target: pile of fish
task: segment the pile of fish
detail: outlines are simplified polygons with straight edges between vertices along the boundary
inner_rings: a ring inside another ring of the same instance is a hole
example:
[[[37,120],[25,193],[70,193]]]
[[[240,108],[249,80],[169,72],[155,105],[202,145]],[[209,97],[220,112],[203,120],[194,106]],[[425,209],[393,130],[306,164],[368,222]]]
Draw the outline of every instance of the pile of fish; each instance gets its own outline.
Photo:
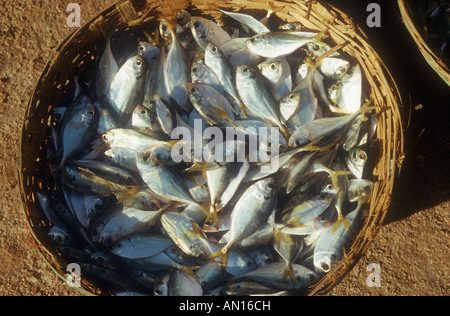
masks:
[[[173,19],[159,21],[155,32],[146,31],[131,54],[118,59],[112,44],[122,45],[117,34],[107,38],[95,65],[77,77],[74,97],[52,109],[47,151],[56,191],[40,191],[35,194],[50,224],[49,235],[58,253],[70,262],[80,264],[82,278],[93,280],[116,295],[296,295],[305,293],[335,266],[349,249],[361,229],[367,207],[363,207],[371,197],[373,183],[363,177],[372,173],[364,169],[377,123],[374,106],[364,97],[362,67],[342,50],[336,49],[325,30],[318,32],[303,30],[299,23],[281,23],[275,31],[267,27],[275,9],[271,8],[261,21],[248,14],[220,10],[226,23],[219,24],[214,19],[179,11]]]

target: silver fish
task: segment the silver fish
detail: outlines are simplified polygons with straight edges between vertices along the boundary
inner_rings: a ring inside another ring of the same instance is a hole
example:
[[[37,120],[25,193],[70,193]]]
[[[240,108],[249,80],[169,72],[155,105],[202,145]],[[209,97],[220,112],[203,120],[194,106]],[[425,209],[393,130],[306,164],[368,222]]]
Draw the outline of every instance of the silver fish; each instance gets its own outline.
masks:
[[[234,69],[231,63],[227,57],[220,49],[216,44],[209,43],[205,50],[205,64],[212,69],[215,73],[217,77],[222,84],[224,91],[234,98],[239,105],[241,112],[245,114],[245,109],[243,109],[235,83],[236,78]]]
[[[149,42],[145,42],[141,41],[138,45],[138,55],[142,56],[146,62],[148,67],[154,62],[159,55],[160,51],[159,47],[156,46]]]
[[[192,83],[199,83],[211,86],[221,94],[224,95],[224,90],[222,84],[213,70],[206,65],[203,61],[198,61],[192,64],[191,73]]]
[[[258,34],[262,33],[266,33],[270,32],[270,31],[265,25],[254,18],[253,16],[246,14],[234,12],[230,12],[219,9],[219,11],[231,17],[249,28],[254,32]]]
[[[270,90],[264,82],[260,74],[252,68],[244,65],[239,65],[236,70],[236,79],[238,92],[245,106],[249,111],[249,113],[262,118],[280,127],[282,134],[289,135],[290,133],[282,123],[280,117],[278,103]]]
[[[66,161],[78,153],[89,144],[97,130],[98,119],[99,115],[96,107],[90,104],[86,105],[80,112],[76,113],[68,120],[67,125],[65,125],[61,132],[62,140],[62,158],[60,164],[60,170],[64,167]]]
[[[350,226],[342,225],[339,226],[336,231],[333,229],[334,225],[325,229],[317,241],[314,251],[314,267],[318,273],[328,273],[344,256],[344,252],[347,252],[357,232],[356,227],[359,218],[359,210],[354,210],[345,217]]]
[[[286,266],[284,262],[276,262],[260,267],[255,270],[234,279],[237,280],[250,280],[269,286],[275,287],[282,290],[296,290],[305,289],[319,280],[319,276],[313,271],[299,264],[292,264],[292,269],[294,274],[295,284],[289,279],[282,279],[283,272],[285,271]]]
[[[173,25],[164,20],[160,24],[165,25],[169,28],[172,40],[164,62],[164,73],[165,87],[170,98],[169,102],[172,101],[184,110],[189,111],[190,107],[188,101],[186,86],[191,80],[190,74],[191,64],[190,57],[178,38]]]
[[[268,218],[274,207],[277,194],[275,181],[272,177],[258,181],[247,189],[236,204],[231,215],[230,238],[226,245],[220,250],[219,255],[224,255],[233,244],[248,237],[258,230]]]
[[[357,179],[362,179],[365,164],[368,158],[367,153],[361,149],[359,148],[353,148],[345,157],[345,161],[348,168],[353,174]]]
[[[116,75],[119,70],[119,67],[111,49],[111,37],[106,37],[106,44],[105,49],[100,59],[98,69],[98,74],[96,80],[96,94],[98,98],[102,98],[106,96],[110,88],[112,82]]]
[[[111,252],[121,257],[129,259],[137,259],[149,257],[156,255],[167,249],[169,246],[173,245],[173,241],[169,238],[163,237],[158,235],[142,234],[135,234],[123,238],[117,241],[112,247]]]
[[[231,39],[230,35],[221,27],[214,22],[210,20],[197,16],[192,16],[190,20],[190,24],[192,33],[199,46],[204,50],[205,50],[208,44],[211,43],[220,47],[222,45]]]
[[[279,57],[274,59],[270,59],[258,65],[258,67],[264,77],[268,79],[271,84],[275,98],[279,100],[284,97],[287,96],[292,89],[292,85],[291,68],[285,57]]]
[[[184,270],[175,269],[170,276],[168,284],[168,292],[169,296],[203,296],[203,290],[198,278],[194,276],[183,271]]]
[[[113,80],[107,95],[107,99],[118,119],[118,124],[125,124],[129,120],[134,109],[142,100],[144,93],[146,67],[145,60],[140,55],[129,58],[119,70]]]
[[[256,35],[248,39],[246,43],[250,50],[256,54],[268,58],[273,58],[288,55],[292,53],[301,47],[309,43],[314,41],[314,37],[317,36],[317,33],[288,32],[270,32]]]

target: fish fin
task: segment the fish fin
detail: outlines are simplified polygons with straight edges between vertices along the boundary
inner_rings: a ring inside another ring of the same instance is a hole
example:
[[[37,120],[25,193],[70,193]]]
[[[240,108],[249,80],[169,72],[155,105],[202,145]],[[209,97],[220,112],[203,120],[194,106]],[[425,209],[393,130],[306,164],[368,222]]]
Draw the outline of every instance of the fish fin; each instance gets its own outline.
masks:
[[[184,230],[184,232],[188,235],[190,235],[196,237],[206,238],[206,235],[205,237],[204,233],[195,221],[191,220],[190,222],[193,229],[194,230]]]
[[[138,186],[129,186],[131,188],[124,190],[122,190],[112,193],[116,196],[118,204],[122,203],[128,199],[132,198],[144,187]]]
[[[207,218],[205,222],[209,224],[212,224],[215,228],[217,231],[219,228],[219,221],[215,204],[216,204],[215,202],[211,204],[210,203],[209,213]]]
[[[335,223],[334,223],[332,228],[331,233],[335,233],[339,226],[343,224],[347,229],[350,229],[350,224],[346,218],[342,216],[341,217],[337,219]]]
[[[228,250],[231,245],[229,242],[227,245],[213,253],[210,257],[212,259],[218,259],[219,265],[222,267],[226,267],[228,256]]]
[[[269,18],[270,18],[271,15],[278,12],[284,8],[286,7],[284,6],[282,6],[278,7],[274,5],[271,1],[267,0],[266,2],[267,8],[267,13],[266,17]]]
[[[179,265],[181,266],[177,266],[178,269],[191,276],[197,279],[198,277],[198,275],[193,271],[196,270],[197,270],[202,267],[200,266],[183,266]]]
[[[295,284],[295,275],[294,271],[291,266],[292,265],[288,265],[285,270],[282,276],[282,281],[283,281],[289,276],[291,280],[292,284]]]
[[[298,215],[288,220],[286,224],[291,227],[296,227],[298,228],[303,227],[307,227],[307,225],[299,223],[297,223],[298,219],[300,219],[301,215]]]

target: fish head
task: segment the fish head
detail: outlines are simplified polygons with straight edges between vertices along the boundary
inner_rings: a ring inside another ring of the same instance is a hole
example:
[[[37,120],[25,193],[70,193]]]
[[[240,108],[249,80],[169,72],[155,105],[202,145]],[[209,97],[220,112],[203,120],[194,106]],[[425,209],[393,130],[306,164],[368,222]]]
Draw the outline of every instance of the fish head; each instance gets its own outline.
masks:
[[[57,245],[70,245],[71,241],[71,238],[69,234],[64,230],[56,226],[54,226],[50,231],[48,234],[52,241]]]
[[[311,140],[308,136],[301,132],[303,131],[299,129],[290,137],[289,142],[289,146],[295,148],[302,147],[308,145],[311,141]]]
[[[249,81],[253,81],[257,76],[257,72],[252,68],[246,65],[238,65],[236,69],[236,81],[239,82],[244,81],[248,82]]]
[[[138,55],[140,55],[144,57],[147,61],[148,62],[157,58],[157,57],[160,53],[160,49],[156,46],[149,42],[145,42],[141,41],[138,45]]]
[[[156,123],[156,119],[155,118],[152,114],[151,110],[145,106],[141,104],[139,104],[135,109],[132,115],[132,124],[134,125],[138,125],[142,124],[145,125],[149,125],[150,127],[154,127]]]
[[[171,148],[170,146],[160,145],[162,146],[157,146],[151,150],[150,150],[149,154],[150,154],[149,158],[153,163],[158,164],[164,164],[172,160],[171,152]]]
[[[282,70],[283,65],[281,60],[269,60],[271,61],[266,61],[258,65],[258,67],[263,75],[269,78],[278,78],[281,76],[283,69]]]
[[[126,67],[126,71],[129,76],[134,78],[138,78],[144,75],[146,71],[146,64],[145,59],[141,56],[139,55],[135,55],[137,56],[132,57],[126,61],[125,65],[122,67]]]
[[[335,261],[336,263],[336,255],[333,253],[326,251],[322,252],[316,253],[314,255],[314,266],[317,273],[328,273],[333,267]]]
[[[203,98],[203,93],[202,93],[204,90],[202,85],[197,83],[188,83],[187,86],[188,95],[190,99],[194,104],[196,100],[197,101],[201,101]]]
[[[353,179],[349,181],[348,196],[350,202],[362,201],[366,201],[370,196],[371,193],[373,189],[374,184],[372,181],[364,179]]]
[[[266,199],[270,199],[274,197],[277,191],[277,184],[274,178],[270,177],[265,179],[261,180],[257,183],[258,189],[258,190],[262,196]]]
[[[176,18],[177,22],[180,26],[184,27],[188,25],[191,19],[191,14],[185,10],[183,9],[176,12]]]
[[[206,68],[204,64],[200,62],[194,62],[192,65],[191,70],[191,74],[192,82],[195,82],[200,79],[203,78],[206,72]]]
[[[205,51],[205,60],[221,60],[225,58],[227,58],[226,57],[222,50],[216,45],[212,43],[209,43],[206,48]]]
[[[99,114],[99,112],[96,106],[93,105],[88,103],[82,111],[82,123],[90,126],[95,124],[98,120]]]

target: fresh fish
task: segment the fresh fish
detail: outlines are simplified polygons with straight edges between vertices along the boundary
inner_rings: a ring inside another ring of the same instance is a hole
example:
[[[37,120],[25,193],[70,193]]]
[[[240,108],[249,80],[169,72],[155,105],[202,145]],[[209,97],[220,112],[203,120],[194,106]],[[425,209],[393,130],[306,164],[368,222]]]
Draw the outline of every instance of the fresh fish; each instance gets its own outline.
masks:
[[[147,64],[149,68],[159,55],[160,53],[160,48],[156,46],[149,42],[145,42],[141,41],[138,45],[138,55],[142,56]]]
[[[271,84],[275,98],[278,100],[288,95],[292,89],[292,85],[291,68],[285,57],[279,57],[274,59],[270,59],[258,65],[258,67],[264,77],[268,79]]]
[[[345,157],[345,161],[348,168],[353,174],[357,179],[362,179],[365,164],[368,158],[367,153],[363,150],[359,148],[353,148]]]
[[[231,215],[230,237],[228,243],[220,250],[219,255],[225,255],[230,247],[235,243],[248,237],[258,230],[267,220],[275,205],[277,193],[275,180],[272,177],[258,181],[247,189],[236,204]]]
[[[78,160],[72,161],[72,165],[80,167],[91,171],[97,175],[101,177],[109,180],[115,183],[125,185],[137,185],[137,182],[135,178],[131,173],[124,169],[120,167],[115,166],[108,163],[98,161],[90,160]]]
[[[113,246],[111,250],[112,253],[121,257],[129,259],[137,259],[155,256],[156,255],[162,252],[172,245],[173,241],[169,238],[162,237],[158,235],[142,234],[134,234],[136,235],[131,235],[117,241]]]
[[[125,63],[119,70],[113,80],[107,95],[107,99],[118,120],[117,120],[120,125],[125,124],[131,117],[132,113],[137,105],[141,102],[144,94],[146,67],[145,61],[142,56],[137,55],[128,59]]]
[[[168,285],[171,274],[170,272],[163,272],[157,276],[155,280],[154,290],[153,294],[156,296],[169,296]]]
[[[339,87],[337,106],[337,108],[333,107],[330,109],[334,112],[345,114],[357,113],[361,109],[362,86],[362,75],[360,66],[357,64],[349,70],[349,71],[341,80]]]
[[[190,20],[190,24],[192,33],[199,46],[204,50],[206,50],[207,45],[211,43],[220,47],[222,45],[232,39],[231,38],[230,35],[221,27],[214,22],[210,20],[197,16],[192,16]]]
[[[252,52],[266,58],[274,58],[288,55],[311,42],[315,41],[315,37],[319,34],[315,33],[297,32],[271,32],[255,35],[247,40],[247,45]]]
[[[204,61],[198,61],[192,64],[191,73],[192,83],[197,83],[204,84],[210,86],[216,90],[223,95],[224,91],[222,84],[218,78],[215,72],[204,63]]]
[[[138,157],[137,164],[142,179],[153,192],[164,201],[176,201],[184,204],[197,203],[191,196],[189,191],[180,175],[170,168],[157,165],[152,162],[147,154],[143,154]]]
[[[292,117],[298,110],[300,105],[301,95],[302,94],[295,92],[297,93],[291,93],[284,97],[279,101],[279,109],[282,121],[284,123],[289,122]]]
[[[350,202],[357,202],[358,204],[356,209],[360,209],[364,203],[368,201],[371,195],[374,185],[372,181],[364,179],[350,179],[349,182],[348,194],[348,198]]]
[[[281,121],[278,104],[269,87],[264,82],[260,74],[252,68],[242,65],[237,67],[236,74],[237,89],[242,100],[251,115],[252,114],[258,116],[271,123],[279,127],[283,135],[289,135],[290,133],[286,128]]]
[[[134,150],[138,152],[144,152],[154,145],[161,145],[166,143],[167,136],[157,133],[149,131],[142,131],[131,129],[116,128],[108,131],[102,135],[102,139],[105,144],[110,148],[126,148]]]
[[[77,154],[89,144],[96,133],[98,121],[98,109],[94,106],[89,104],[68,120],[67,125],[65,125],[61,132],[62,140],[62,157],[59,169],[63,168],[67,160]]]
[[[332,57],[328,57],[324,59],[323,60],[319,65],[319,69],[323,75],[327,78],[333,79],[336,80],[340,80],[348,71],[350,67],[350,62],[344,59]]]
[[[289,279],[284,279],[281,277],[286,267],[285,262],[276,262],[260,267],[255,270],[240,276],[234,279],[235,281],[242,280],[249,280],[268,286],[274,287],[280,290],[303,290],[312,285],[319,280],[319,276],[314,272],[303,266],[298,264],[292,264],[292,269],[294,274],[295,284]]]
[[[165,133],[170,137],[171,134],[174,127],[174,118],[171,111],[169,107],[162,98],[156,95],[154,99],[155,99],[156,107],[156,111],[157,119],[162,130]]]
[[[350,246],[356,236],[359,217],[359,210],[354,210],[346,216],[346,220],[349,224],[349,226],[341,225],[335,231],[333,225],[324,230],[317,241],[314,251],[314,266],[317,272],[322,274],[327,273],[344,257],[344,253],[348,252]]]
[[[158,121],[156,113],[156,106],[152,108],[147,107],[141,104],[139,104],[133,112],[131,120],[131,127],[134,129],[148,129],[157,132],[161,132],[161,127]],[[159,96],[155,95],[154,97],[156,98]],[[113,129],[115,128],[110,128]]]
[[[140,153],[132,149],[126,148],[115,147],[111,148],[104,152],[105,156],[110,163],[120,166],[125,169],[132,171],[137,171],[136,159],[139,154]]]
[[[175,269],[170,276],[168,284],[168,292],[169,296],[203,296],[203,290],[198,278],[179,269]]]
[[[240,100],[238,92],[236,88],[236,75],[233,67],[231,63],[227,57],[220,49],[216,44],[209,43],[205,50],[205,64],[212,69],[215,73],[217,77],[222,84],[224,91],[230,95],[239,105],[241,111],[245,116],[245,109],[243,108],[242,101]]]
[[[211,86],[204,84],[196,83],[188,84],[188,93],[191,101],[195,108],[204,120],[210,125],[214,125],[226,127],[232,127],[235,116],[231,105],[226,98]]]
[[[266,33],[270,32],[270,31],[265,25],[254,18],[253,16],[246,14],[234,12],[230,12],[222,10],[219,9],[219,11],[229,16],[247,27],[257,34]]]
[[[165,210],[163,209],[156,211],[143,211],[128,206],[124,206],[109,216],[111,217],[107,219],[99,234],[98,239],[100,243],[108,245],[113,244],[120,239],[131,235],[148,231],[151,227],[159,222],[162,215]]]
[[[166,25],[170,31],[171,37],[171,43],[165,59],[163,69],[164,73],[165,87],[170,98],[169,102],[173,101],[178,106],[184,110],[189,112],[190,108],[188,101],[186,86],[191,80],[190,73],[191,65],[191,61],[187,52],[179,40],[175,31],[174,25],[164,20],[160,24]]]
[[[105,49],[100,59],[98,67],[98,73],[96,79],[96,94],[98,98],[102,98],[107,96],[109,90],[112,82],[116,75],[119,70],[118,64],[112,52],[111,47],[111,38],[109,35],[106,39],[106,44]]]
[[[224,279],[226,275],[226,272],[223,266],[216,260],[212,259],[207,261],[197,270],[195,272],[202,287],[204,291],[208,291],[214,288],[218,285],[218,283]]]

